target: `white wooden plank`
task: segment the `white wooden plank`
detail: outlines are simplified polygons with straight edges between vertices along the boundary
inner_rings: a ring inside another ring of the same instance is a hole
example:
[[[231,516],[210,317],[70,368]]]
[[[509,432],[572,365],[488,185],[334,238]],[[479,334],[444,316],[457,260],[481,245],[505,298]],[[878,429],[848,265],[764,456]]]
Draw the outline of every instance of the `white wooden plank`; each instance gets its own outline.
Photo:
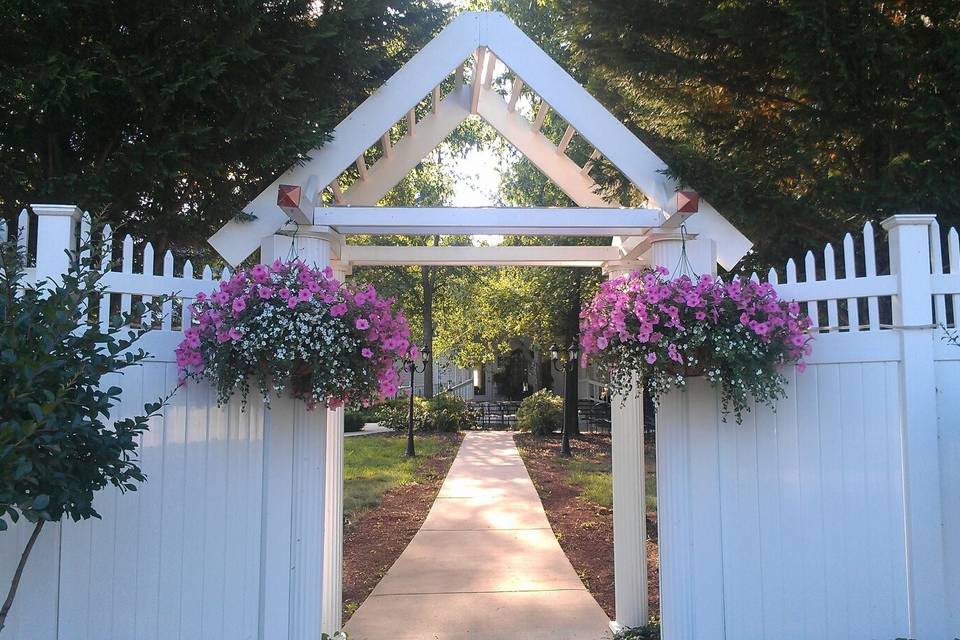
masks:
[[[876,269],[877,265],[875,251],[874,231],[871,222],[866,222],[863,229],[864,239],[865,269],[865,274],[868,279],[874,277],[877,273]],[[879,331],[879,304],[877,296],[868,296],[868,327],[870,331]]]
[[[17,236],[17,243],[19,250],[25,254],[27,253],[30,224],[30,218],[27,210],[22,208],[17,220],[17,228],[15,232]]]
[[[532,128],[536,131],[540,131],[544,122],[545,118],[549,111],[550,107],[546,100],[541,99],[535,118],[532,124]]]
[[[567,156],[556,152],[556,147],[540,132],[535,122],[532,128],[527,119],[517,112],[510,112],[501,98],[493,92],[484,91],[481,96],[479,112],[484,119],[580,207],[593,207],[616,206],[597,193],[594,181],[580,172],[580,167]]]
[[[408,127],[407,135],[414,136],[416,132],[417,123],[416,110],[412,109],[407,112],[406,121],[407,119],[407,129]]]
[[[161,328],[168,330],[172,328],[172,314],[173,306],[172,299],[168,297],[164,303],[162,309],[163,317],[161,323]],[[173,278],[174,260],[172,252],[168,250],[164,255],[163,268],[163,274],[164,279],[169,280]]]
[[[832,244],[827,244],[824,251],[825,275],[825,280],[828,286],[832,288],[836,278],[836,269],[835,256]],[[835,331],[839,323],[838,304],[834,297],[827,298],[827,313],[828,325],[831,331]]]
[[[816,280],[816,268],[815,259],[812,251],[808,251],[805,256],[804,262],[805,274],[805,281],[808,291],[812,285]],[[815,299],[811,299],[807,304],[807,314],[811,321],[812,328],[816,328],[820,326],[818,305]],[[788,297],[791,299],[797,300],[795,295]],[[787,295],[782,293],[781,295]]]
[[[343,200],[345,204],[374,206],[435,148],[445,140],[470,115],[469,88],[460,87],[454,89],[443,98],[440,110],[426,115],[418,124],[417,134],[414,138],[404,137],[392,148],[390,157],[382,157],[368,170],[368,179],[353,184],[345,191]]]
[[[208,439],[211,399],[211,391],[209,385],[194,385],[187,396],[184,462],[184,473],[182,487],[184,504],[192,507],[184,514],[181,558],[182,562],[180,581],[180,637],[193,638],[205,638],[202,630],[204,561],[207,550],[204,537],[193,532],[194,523],[202,531],[202,511],[208,507],[205,498],[205,484],[209,444]]]
[[[487,47],[484,61],[485,63],[485,69],[483,83],[483,89],[491,89],[495,74],[497,58],[497,56]]]
[[[233,523],[227,520],[227,479],[229,472],[229,426],[235,406],[232,402],[224,407],[216,408],[215,392],[211,389],[207,402],[209,409],[207,420],[205,472],[203,479],[203,512],[196,518],[203,523],[202,592],[202,602],[209,603],[202,608],[201,627],[201,638],[224,638],[224,614],[230,603],[224,601],[224,596],[232,591],[233,585],[227,584],[224,580],[228,560],[225,541],[230,537],[239,534]],[[238,562],[241,558],[230,558],[228,562]]]
[[[844,263],[844,279],[850,279],[856,277],[855,251],[853,239],[851,234],[847,233],[844,237],[843,243]],[[858,298],[847,298],[847,324],[851,331],[860,331]]]
[[[478,47],[475,51],[473,56],[474,60],[473,69],[473,74],[471,80],[471,98],[470,102],[472,114],[476,114],[478,105],[480,92],[482,88],[483,84],[482,80],[485,56],[488,55],[488,50],[484,47]]]
[[[949,270],[951,275],[960,275],[960,236],[953,226],[949,231],[947,235]],[[960,289],[953,291],[951,296],[953,315],[953,328],[960,328]]]
[[[124,239],[122,245],[122,250],[121,271],[124,273],[133,273],[133,259],[134,239],[128,234]]]
[[[508,102],[508,110],[515,111],[517,103],[521,95],[522,89],[524,85],[522,80],[518,76],[512,83],[510,95]]]
[[[643,229],[656,226],[660,219],[659,212],[647,209],[575,208],[571,209],[551,208],[512,208],[506,209],[473,207],[449,208],[328,207],[315,209],[314,219],[316,223],[331,227],[343,234],[491,234],[587,235],[598,236],[635,234]]]
[[[758,509],[758,546],[756,550],[760,571],[757,581],[760,592],[761,615],[753,617],[759,618],[762,637],[784,637],[786,601],[784,560],[786,555],[783,543],[784,533],[781,520],[781,512],[784,499],[780,488],[782,468],[776,427],[780,417],[769,408],[761,405],[754,408],[754,436],[756,444],[756,485]]]
[[[803,584],[804,576],[803,552],[803,488],[801,481],[799,438],[799,401],[798,379],[806,375],[798,373],[795,367],[787,367],[783,372],[788,381],[786,398],[778,402],[775,420],[775,432],[779,469],[777,476],[780,505],[779,522],[781,533],[781,570],[782,616],[778,636],[784,638],[802,638],[806,613],[803,608],[803,599],[796,596],[794,590]],[[765,624],[771,619],[765,615]]]
[[[618,248],[610,246],[505,246],[467,247],[445,246],[431,247],[348,245],[343,249],[341,260],[355,266],[418,265],[507,266],[541,266],[598,267],[607,262],[619,259]]]
[[[557,147],[557,153],[561,154],[565,153],[576,131],[573,127],[568,125]]]
[[[934,276],[943,274],[943,261],[940,228],[938,223],[935,218],[931,224],[929,231],[931,271]],[[943,294],[934,294],[934,322],[939,325],[946,326],[947,321],[946,308],[946,300]]]
[[[845,508],[841,522],[843,529],[843,553],[847,569],[844,573],[846,609],[844,624],[848,637],[858,636],[870,627],[869,610],[869,591],[871,587],[866,579],[870,563],[866,553],[870,533],[865,526],[867,519],[865,504],[867,500],[864,423],[862,401],[866,391],[862,383],[860,362],[840,366],[840,384],[839,388],[840,410],[835,423],[843,426],[840,430],[843,454],[843,465],[841,471],[841,481]]]

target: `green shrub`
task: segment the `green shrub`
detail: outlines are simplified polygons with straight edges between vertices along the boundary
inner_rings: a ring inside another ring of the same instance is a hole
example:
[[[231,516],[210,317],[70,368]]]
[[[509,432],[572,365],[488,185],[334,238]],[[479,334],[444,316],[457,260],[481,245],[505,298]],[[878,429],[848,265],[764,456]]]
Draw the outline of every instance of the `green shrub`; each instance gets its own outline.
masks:
[[[529,396],[522,401],[517,412],[517,421],[518,429],[522,431],[529,431],[538,436],[547,435],[562,427],[563,415],[563,399],[546,388],[541,390]]]
[[[454,432],[474,426],[476,419],[464,400],[456,396],[440,394],[428,401],[422,424],[424,429],[439,432]]]
[[[409,397],[389,400],[373,407],[372,412],[377,422],[382,426],[399,431],[405,431],[408,425],[409,405]],[[414,397],[414,429],[420,429],[423,423],[428,404],[426,400],[420,397]]]
[[[344,416],[344,431],[349,433],[361,431],[367,422],[369,417],[366,411],[352,410],[346,410]]]
[[[623,629],[614,636],[614,640],[660,640],[660,627],[659,622],[652,622],[645,627]]]

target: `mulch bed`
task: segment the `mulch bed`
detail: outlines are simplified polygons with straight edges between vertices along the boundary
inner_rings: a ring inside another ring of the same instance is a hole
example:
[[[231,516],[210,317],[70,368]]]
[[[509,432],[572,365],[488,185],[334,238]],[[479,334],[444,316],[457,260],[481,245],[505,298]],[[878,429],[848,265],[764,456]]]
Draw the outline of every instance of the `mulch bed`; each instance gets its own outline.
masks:
[[[362,513],[346,523],[344,532],[343,587],[344,623],[366,598],[410,542],[423,523],[458,450],[463,434],[435,434],[447,441],[437,454],[422,458],[418,471],[419,481],[393,488],[385,493],[379,505]],[[400,435],[386,434],[365,436],[369,438],[404,437]]]
[[[615,618],[613,539],[613,510],[589,502],[579,496],[579,488],[569,483],[559,457],[559,436],[547,437],[534,437],[529,434],[516,434],[516,440],[526,466],[537,489],[552,528],[562,548],[585,585],[611,619]],[[650,617],[659,618],[658,555],[656,513],[651,511],[647,516],[647,547]],[[571,441],[574,457],[594,462],[610,463],[610,436],[602,434],[585,434]]]

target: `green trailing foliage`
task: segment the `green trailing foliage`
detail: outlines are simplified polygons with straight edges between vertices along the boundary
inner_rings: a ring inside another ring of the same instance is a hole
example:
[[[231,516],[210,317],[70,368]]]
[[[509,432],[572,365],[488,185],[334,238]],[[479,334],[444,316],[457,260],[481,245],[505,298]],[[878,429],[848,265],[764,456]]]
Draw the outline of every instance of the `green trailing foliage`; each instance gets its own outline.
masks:
[[[614,640],[660,640],[660,626],[659,622],[652,622],[644,627],[630,628],[623,629],[614,635]]]
[[[548,389],[542,389],[522,400],[517,413],[517,426],[519,431],[528,431],[537,436],[549,435],[562,428],[563,416],[563,399]]]
[[[139,304],[129,313],[116,318],[105,331],[97,323],[89,324],[85,306],[97,301],[103,290],[98,259],[82,258],[58,281],[45,281],[32,288],[25,283],[24,256],[11,241],[0,246],[0,477],[0,532],[22,519],[34,524],[34,533],[24,551],[6,602],[0,612],[1,630],[29,553],[43,524],[67,518],[77,521],[100,517],[93,505],[95,492],[111,485],[122,491],[134,491],[146,479],[137,461],[138,439],[165,404],[166,397],[145,405],[141,414],[116,420],[109,419],[120,402],[121,388],[108,384],[111,378],[147,360],[149,355],[135,344],[153,328],[146,318],[158,318],[165,298],[156,296],[148,309]]]

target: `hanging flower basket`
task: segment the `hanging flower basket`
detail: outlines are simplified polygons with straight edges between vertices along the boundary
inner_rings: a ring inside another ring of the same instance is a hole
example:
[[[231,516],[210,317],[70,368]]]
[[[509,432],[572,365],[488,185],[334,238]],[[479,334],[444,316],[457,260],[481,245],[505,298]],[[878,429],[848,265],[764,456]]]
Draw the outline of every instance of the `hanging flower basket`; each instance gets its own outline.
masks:
[[[781,301],[772,285],[738,277],[727,283],[706,275],[695,281],[686,276],[670,279],[668,270],[659,266],[605,282],[592,302],[581,313],[582,366],[592,362],[608,375],[611,389],[618,394],[640,393],[642,388],[634,389],[633,378],[639,378],[656,403],[669,389],[685,387],[687,377],[705,376],[712,385],[720,388],[724,416],[732,412],[739,425],[744,411],[749,411],[749,397],[772,408],[782,395],[786,379],[779,369],[795,363],[803,371],[802,357],[810,352],[810,320],[801,314],[798,303]]]
[[[399,379],[395,365],[396,360],[416,357],[416,347],[410,343],[408,324],[403,314],[393,308],[393,300],[380,297],[372,286],[362,289],[344,285],[333,277],[331,269],[313,269],[298,259],[240,270],[210,295],[199,294],[191,308],[194,325],[188,328],[176,353],[181,382],[191,379],[211,381],[217,388],[219,403],[224,403],[238,390],[246,403],[252,381],[266,403],[274,393],[305,400],[310,407],[321,403],[335,407],[347,402],[364,405],[396,395]]]

